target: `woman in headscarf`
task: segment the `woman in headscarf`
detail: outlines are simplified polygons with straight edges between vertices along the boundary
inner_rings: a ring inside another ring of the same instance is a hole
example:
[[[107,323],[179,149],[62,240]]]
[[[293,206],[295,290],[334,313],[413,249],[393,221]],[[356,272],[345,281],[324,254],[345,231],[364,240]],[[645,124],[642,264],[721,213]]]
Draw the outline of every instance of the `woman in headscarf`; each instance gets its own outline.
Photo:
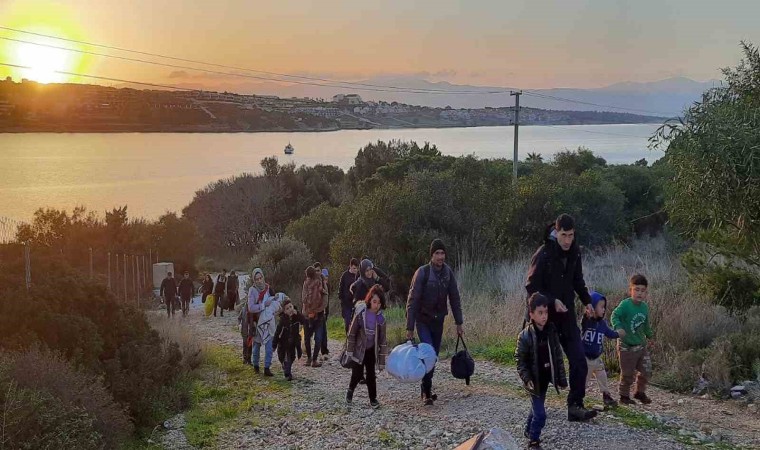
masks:
[[[248,300],[246,304],[247,312],[247,343],[252,353],[252,363],[255,373],[259,373],[259,361],[261,344],[263,343],[265,348],[264,374],[267,376],[273,376],[270,370],[273,352],[271,339],[263,342],[257,332],[257,325],[261,312],[266,308],[270,306],[274,298],[274,293],[270,286],[265,281],[263,270],[259,268],[254,268],[252,275],[253,283],[248,292]]]

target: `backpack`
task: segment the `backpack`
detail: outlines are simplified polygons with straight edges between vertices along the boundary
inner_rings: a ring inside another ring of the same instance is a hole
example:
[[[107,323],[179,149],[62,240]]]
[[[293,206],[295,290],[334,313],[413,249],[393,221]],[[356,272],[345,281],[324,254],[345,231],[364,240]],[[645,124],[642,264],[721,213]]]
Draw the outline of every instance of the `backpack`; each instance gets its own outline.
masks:
[[[458,379],[465,379],[466,385],[470,385],[470,377],[473,376],[475,363],[468,351],[465,343],[461,335],[458,336],[455,353],[451,360],[451,372],[454,377]],[[460,341],[462,342],[463,350],[459,352],[458,347]]]

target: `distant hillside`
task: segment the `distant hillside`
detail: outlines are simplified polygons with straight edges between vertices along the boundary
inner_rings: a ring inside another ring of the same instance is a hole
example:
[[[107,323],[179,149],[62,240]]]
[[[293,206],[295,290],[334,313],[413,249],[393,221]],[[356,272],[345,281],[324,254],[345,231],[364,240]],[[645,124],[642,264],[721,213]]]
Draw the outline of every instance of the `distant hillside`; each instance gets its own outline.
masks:
[[[585,89],[563,88],[531,90],[536,93],[576,100],[583,103],[568,102],[525,95],[521,99],[521,105],[535,108],[561,110],[635,112],[648,115],[671,116],[680,115],[685,107],[700,99],[703,92],[715,85],[720,81],[699,82],[687,78],[680,77],[647,83],[624,82],[597,89]],[[306,85],[285,85],[272,82],[226,82],[216,88],[238,92],[285,97],[307,97],[328,99],[338,93],[357,93],[367,100],[394,102],[434,107],[475,108],[510,106],[515,101],[507,94],[429,94],[364,91],[347,88],[322,87]],[[508,89],[509,87],[457,85],[446,82],[433,82],[413,77],[380,77],[360,81],[361,83],[419,89],[484,92]],[[201,88],[196,83],[181,84],[186,87]],[[606,106],[613,106],[626,109],[610,108]],[[590,103],[604,106],[583,104]]]

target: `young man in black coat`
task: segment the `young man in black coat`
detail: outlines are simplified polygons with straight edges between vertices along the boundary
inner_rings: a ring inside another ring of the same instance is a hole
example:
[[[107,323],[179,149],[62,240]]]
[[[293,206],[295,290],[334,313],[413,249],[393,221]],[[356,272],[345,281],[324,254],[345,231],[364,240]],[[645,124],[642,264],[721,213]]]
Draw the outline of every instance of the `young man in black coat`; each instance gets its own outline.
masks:
[[[544,244],[533,255],[527,275],[526,289],[529,297],[537,291],[549,298],[549,320],[557,329],[562,347],[569,363],[569,393],[567,399],[569,421],[586,421],[596,416],[596,411],[585,408],[583,403],[585,395],[586,380],[588,368],[575,312],[575,298],[577,294],[587,311],[592,312],[591,301],[583,276],[581,250],[575,239],[575,223],[573,218],[565,213],[556,219],[554,226],[550,228]]]

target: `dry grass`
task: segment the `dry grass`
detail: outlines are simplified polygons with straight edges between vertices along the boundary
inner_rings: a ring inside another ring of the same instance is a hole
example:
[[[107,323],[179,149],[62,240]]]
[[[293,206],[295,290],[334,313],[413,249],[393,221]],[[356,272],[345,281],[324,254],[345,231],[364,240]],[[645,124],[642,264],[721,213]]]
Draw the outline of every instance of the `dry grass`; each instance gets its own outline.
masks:
[[[198,368],[202,364],[204,356],[202,342],[184,326],[179,321],[171,320],[166,320],[165,315],[148,315],[148,320],[151,327],[157,331],[163,342],[164,346],[169,346],[173,344],[177,344],[182,355],[182,363],[184,366],[184,372],[190,372]]]

